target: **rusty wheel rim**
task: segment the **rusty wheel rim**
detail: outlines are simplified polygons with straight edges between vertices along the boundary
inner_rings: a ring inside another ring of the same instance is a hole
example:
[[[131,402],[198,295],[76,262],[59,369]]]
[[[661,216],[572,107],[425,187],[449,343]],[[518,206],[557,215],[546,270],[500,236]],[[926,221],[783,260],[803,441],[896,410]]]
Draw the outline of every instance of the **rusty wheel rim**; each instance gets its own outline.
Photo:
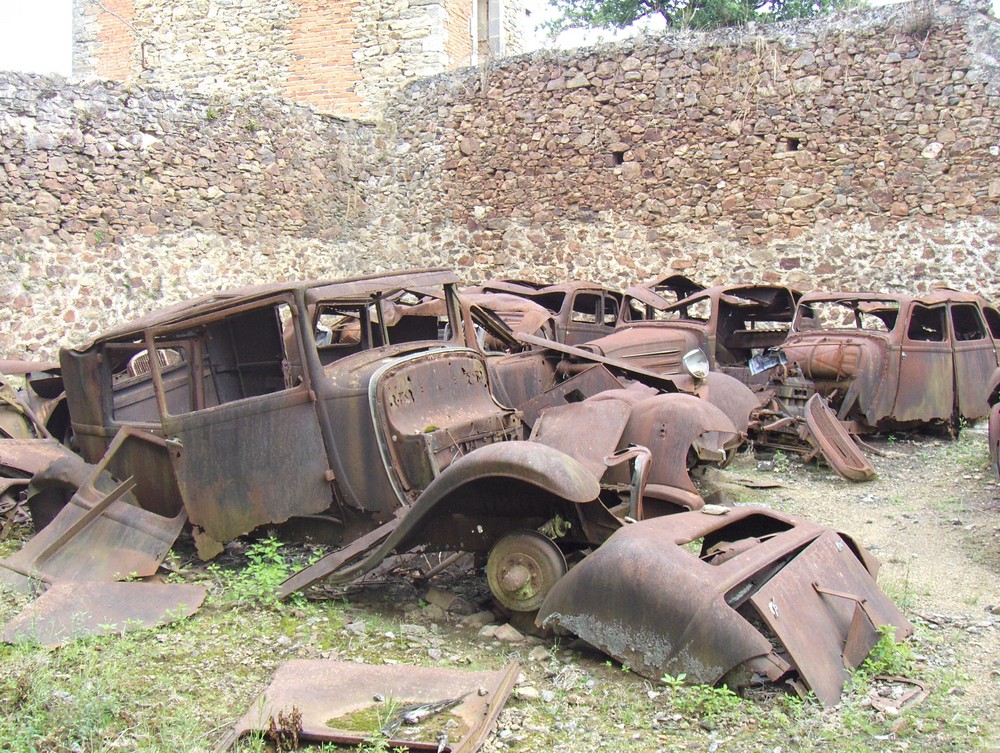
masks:
[[[487,579],[492,593],[501,605],[513,611],[528,612],[538,609],[551,588],[567,571],[566,560],[559,548],[551,539],[535,531],[525,530],[507,533],[494,545],[489,555],[486,566]]]

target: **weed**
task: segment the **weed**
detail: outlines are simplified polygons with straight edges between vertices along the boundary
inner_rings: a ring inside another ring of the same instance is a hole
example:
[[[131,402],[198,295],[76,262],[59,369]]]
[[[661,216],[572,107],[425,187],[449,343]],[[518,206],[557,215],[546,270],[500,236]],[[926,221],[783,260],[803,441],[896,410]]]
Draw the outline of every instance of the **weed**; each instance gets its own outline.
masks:
[[[248,132],[254,133],[261,130],[262,126],[260,124],[255,118],[250,118],[247,122],[245,127]]]
[[[674,708],[683,714],[696,716],[713,725],[736,716],[742,709],[742,700],[734,691],[724,685],[717,687],[706,685],[689,685],[685,683],[686,676],[683,672],[676,676],[664,675],[660,681],[670,689],[668,695]]]
[[[879,640],[871,651],[868,657],[854,673],[854,684],[867,687],[875,676],[904,676],[912,671],[914,663],[914,654],[911,644],[907,642],[896,642],[894,635],[894,628],[889,625],[884,625],[877,628],[880,635]]]
[[[790,462],[788,457],[782,450],[775,450],[773,457],[773,467],[776,472],[781,473],[788,473],[790,466]]]
[[[217,120],[220,116],[220,112],[214,107],[209,106],[206,110],[205,114],[206,120],[212,122]]]
[[[274,604],[277,600],[276,592],[278,587],[291,573],[291,569],[280,550],[284,545],[275,538],[267,538],[258,541],[247,548],[246,553],[248,564],[240,571],[227,571],[217,566],[209,566],[209,570],[223,585],[227,599],[240,603]]]

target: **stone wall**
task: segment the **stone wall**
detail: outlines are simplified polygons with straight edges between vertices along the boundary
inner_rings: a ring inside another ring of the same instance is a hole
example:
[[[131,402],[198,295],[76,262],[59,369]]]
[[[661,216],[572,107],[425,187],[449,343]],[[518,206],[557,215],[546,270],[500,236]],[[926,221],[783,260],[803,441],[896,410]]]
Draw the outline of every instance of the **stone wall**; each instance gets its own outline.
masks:
[[[224,101],[218,97],[176,96],[152,89],[137,89],[108,82],[70,85],[58,79],[0,73],[0,297],[9,313],[0,323],[0,356],[53,355],[58,344],[79,343],[114,322],[126,320],[159,305],[221,287],[262,280],[329,276],[399,265],[376,247],[359,245],[353,230],[370,222],[365,185],[383,180],[377,171],[386,142],[368,126],[315,113],[282,101],[263,98]]]
[[[321,112],[372,119],[378,116],[386,100],[404,85],[418,79],[470,64],[472,46],[469,26],[474,0],[263,0],[76,0],[74,8],[74,76],[96,76],[166,89],[192,90],[202,94],[283,96]],[[513,21],[524,18],[521,0],[506,0],[509,12],[507,52],[514,53],[523,50],[524,28]]]
[[[675,34],[564,54],[528,55],[489,70],[432,79],[409,87],[388,116],[399,124],[410,170],[424,177],[408,186],[409,205],[396,219],[398,230],[420,225],[428,213],[444,214],[442,242],[474,278],[503,266],[506,273],[545,278],[570,273],[625,282],[675,269],[706,281],[737,279],[785,280],[805,287],[922,289],[939,282],[977,289],[1000,299],[1000,282],[994,270],[1000,245],[1000,111],[997,22],[976,5],[920,3],[801,24],[715,34]]]
[[[897,6],[822,22],[737,33],[672,35],[568,53],[539,53],[421,81],[398,93],[378,126],[334,118],[267,96],[228,98],[106,82],[68,84],[61,79],[0,74],[0,296],[12,314],[0,323],[0,357],[45,356],[158,305],[231,285],[267,280],[350,274],[428,265],[454,266],[471,282],[500,274],[541,279],[594,278],[623,286],[668,271],[682,271],[702,281],[785,281],[803,288],[921,290],[940,282],[1000,299],[1000,108],[997,23],[972,5]]]

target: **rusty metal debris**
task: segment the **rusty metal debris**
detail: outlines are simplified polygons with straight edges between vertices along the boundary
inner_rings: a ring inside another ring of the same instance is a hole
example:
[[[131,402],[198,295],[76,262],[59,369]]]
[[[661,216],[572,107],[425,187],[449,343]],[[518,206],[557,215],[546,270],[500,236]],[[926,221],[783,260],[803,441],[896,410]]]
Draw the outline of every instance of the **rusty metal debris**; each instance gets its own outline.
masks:
[[[733,687],[759,681],[800,680],[826,705],[838,701],[848,670],[865,657],[878,638],[877,627],[892,625],[899,639],[913,632],[910,625],[874,582],[872,561],[849,539],[822,526],[764,508],[742,507],[720,516],[691,512],[657,518],[624,527],[569,572],[551,589],[538,614],[538,624],[569,630],[649,678],[685,673],[691,682],[713,684],[724,680]],[[851,648],[849,666],[845,666],[845,646]]]
[[[133,582],[60,582],[50,587],[1,629],[0,642],[32,641],[47,647],[53,647],[83,636],[118,634],[141,627],[151,627],[170,623],[190,616],[195,613],[205,599],[207,588],[200,585]]]
[[[869,693],[869,701],[873,709],[884,712],[897,713],[903,710],[921,704],[930,694],[930,687],[924,682],[903,677],[878,675],[873,678],[875,685]]]
[[[280,665],[267,689],[215,747],[214,753],[230,750],[242,736],[255,731],[265,734],[283,729],[301,740],[360,746],[375,738],[389,749],[404,747],[410,750],[449,751],[453,753],[473,753],[480,749],[510,695],[521,669],[515,662],[496,672],[410,666],[380,666],[322,660],[294,660]],[[366,710],[375,710],[388,719],[379,729],[363,722]]]
[[[158,480],[140,472],[148,464],[154,466],[157,454],[166,452],[164,441],[134,429],[124,428],[112,443],[108,453],[92,471],[89,477],[54,520],[17,552],[0,562],[0,582],[20,592],[32,593],[41,585],[69,581],[111,581],[154,574],[185,523],[186,516],[173,488],[160,486]],[[123,481],[108,481],[106,471]]]
[[[794,417],[781,405],[772,410],[764,406],[773,394],[764,390],[770,373],[757,365],[770,351],[783,343],[790,329],[800,292],[781,286],[748,285],[705,288],[667,287],[662,279],[627,290],[619,324],[614,334],[592,341],[585,347],[603,356],[624,360],[642,368],[666,374],[681,373],[684,355],[698,348],[705,353],[710,367],[762,391],[760,399],[747,401],[729,414],[746,416],[747,420],[739,429],[750,432],[758,445],[798,451],[810,458],[820,454],[837,473],[851,480],[871,480],[876,473],[844,429],[823,415],[824,407],[814,403]],[[774,358],[773,366],[784,362]]]
[[[871,564],[848,540],[820,527],[764,511],[714,516],[685,511],[707,509],[688,473],[696,461],[724,466],[745,439],[762,398],[729,374],[709,371],[702,353],[681,350],[673,374],[649,369],[640,360],[556,342],[536,333],[558,317],[538,309],[535,295],[505,305],[520,318],[512,329],[480,299],[459,297],[456,276],[442,269],[348,279],[258,286],[201,297],[145,316],[61,354],[62,383],[83,461],[68,462],[63,450],[35,474],[28,503],[37,522],[52,521],[19,552],[0,564],[0,578],[21,589],[152,575],[187,520],[200,554],[209,559],[229,540],[253,530],[302,522],[342,547],[285,581],[282,597],[321,579],[343,584],[371,571],[391,556],[413,550],[471,552],[486,560],[487,579],[497,600],[521,616],[541,613],[601,645],[626,620],[627,652],[639,651],[664,672],[681,666],[652,656],[680,622],[717,614],[722,626],[698,625],[699,651],[755,649],[713,675],[702,655],[683,649],[676,661],[695,661],[702,670],[681,669],[711,683],[740,665],[773,680],[797,674],[826,699],[842,676],[832,669],[827,645],[814,657],[797,644],[798,628],[838,635],[850,657],[868,652],[873,626],[895,619],[861,566]],[[656,627],[631,612],[585,612],[598,593],[588,581],[631,577],[606,557],[634,535],[659,552],[634,569],[646,609],[670,602],[671,617]],[[738,327],[720,314],[715,325],[746,336],[744,356],[777,339],[793,294],[782,288],[769,297],[756,286],[750,293],[693,293],[719,306],[757,310]],[[818,586],[794,598],[822,602],[820,615],[797,621],[757,619],[785,644],[791,658],[776,654],[757,626],[740,625],[758,595],[786,581],[798,589],[797,568]],[[571,285],[557,291],[570,303],[560,336],[569,341],[611,324],[616,296]],[[867,472],[818,398],[810,414],[818,448],[855,474]],[[670,544],[702,528],[704,571],[689,565]],[[682,297],[696,288],[690,281],[666,279],[641,295]],[[120,598],[104,620],[119,623],[144,606]],[[584,603],[584,618],[551,617],[564,594],[573,609]],[[654,590],[642,572],[671,571]],[[716,347],[711,357],[743,374],[724,351]],[[290,708],[274,724],[297,727]],[[721,584],[699,572],[743,578]],[[79,486],[64,507],[59,492]],[[567,573],[567,561],[583,561]]]

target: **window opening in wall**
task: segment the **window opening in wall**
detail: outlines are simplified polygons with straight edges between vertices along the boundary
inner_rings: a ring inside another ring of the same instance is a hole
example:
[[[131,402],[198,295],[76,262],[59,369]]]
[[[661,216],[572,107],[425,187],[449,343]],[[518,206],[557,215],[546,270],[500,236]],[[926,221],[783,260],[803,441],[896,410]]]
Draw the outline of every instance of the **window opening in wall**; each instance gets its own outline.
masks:
[[[613,165],[621,165],[624,163],[625,151],[613,151],[612,153]]]
[[[801,143],[800,139],[796,137],[787,137],[785,143],[786,151],[791,152],[797,151],[800,147]]]

